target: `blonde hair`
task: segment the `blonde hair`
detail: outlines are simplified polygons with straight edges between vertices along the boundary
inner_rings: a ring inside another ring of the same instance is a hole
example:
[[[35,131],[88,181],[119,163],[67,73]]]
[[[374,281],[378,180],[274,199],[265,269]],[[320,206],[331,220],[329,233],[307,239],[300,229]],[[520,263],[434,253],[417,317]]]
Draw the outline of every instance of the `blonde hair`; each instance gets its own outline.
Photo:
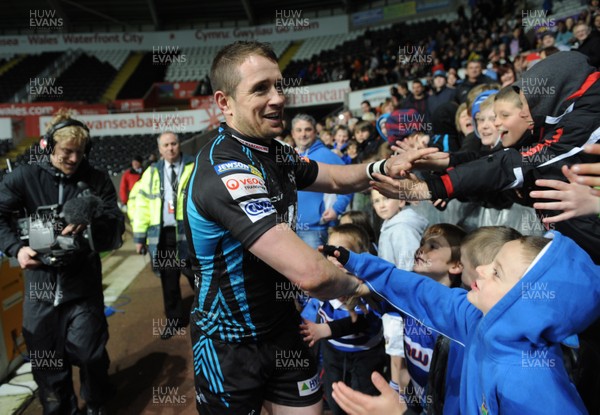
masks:
[[[479,111],[482,112],[486,110],[491,108],[493,111],[493,105],[495,101],[495,98],[496,94],[492,94],[482,103],[480,104]]]
[[[77,125],[73,125],[58,129],[52,134],[54,142],[61,143],[72,142],[78,146],[85,146],[90,138],[87,130]],[[54,126],[65,121],[74,120],[72,116],[73,111],[65,108],[61,108],[49,123],[46,129],[46,133],[50,132]]]
[[[504,244],[511,241],[519,239],[522,235],[515,229],[504,226],[485,226],[477,229],[468,234],[463,240],[461,246],[461,259],[465,260],[474,267],[489,264],[493,261],[496,255]]]
[[[528,236],[522,236],[518,239],[522,246],[522,255],[525,260],[531,263],[543,249],[551,240],[543,237],[527,235]]]
[[[524,108],[519,93],[511,86],[506,86],[499,91],[495,96],[495,101],[505,101],[511,103],[516,107],[520,109]]]

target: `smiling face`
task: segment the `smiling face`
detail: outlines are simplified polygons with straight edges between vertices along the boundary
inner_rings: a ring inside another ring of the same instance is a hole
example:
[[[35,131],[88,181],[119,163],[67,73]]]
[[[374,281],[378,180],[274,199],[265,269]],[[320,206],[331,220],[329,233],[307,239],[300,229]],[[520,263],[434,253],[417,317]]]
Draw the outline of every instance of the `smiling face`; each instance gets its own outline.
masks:
[[[84,158],[85,147],[85,143],[78,144],[73,140],[64,140],[60,142],[57,141],[50,158],[52,165],[68,176],[74,174]]]
[[[229,126],[243,134],[252,137],[262,139],[271,139],[281,134],[283,130],[283,112],[285,99],[278,82],[282,77],[277,63],[262,56],[256,55],[249,55],[238,68],[240,80],[232,95],[228,95],[221,91],[216,91],[214,96],[216,101],[223,113]]]
[[[501,298],[513,288],[522,277],[532,261],[526,259],[523,253],[522,243],[517,240],[504,244],[491,264],[479,266],[476,269],[478,275],[475,281],[471,283],[471,290],[467,295],[467,300],[486,315],[491,308],[499,302]]]
[[[474,131],[474,127],[472,122],[472,118],[468,115],[468,113],[466,109],[461,112],[461,113],[459,117],[459,122],[461,131],[465,136],[473,132]]]
[[[304,120],[300,119],[296,120],[292,128],[292,137],[297,146],[299,150],[303,152],[307,150],[314,143],[316,139],[316,131],[314,127],[311,122]]]
[[[527,131],[533,128],[533,120],[530,113],[525,99],[522,99],[523,108],[519,108],[511,102],[506,100],[496,100],[494,104],[494,113],[496,114],[495,125],[499,132],[503,147],[510,147],[515,145]]]
[[[482,144],[488,146],[492,147],[496,144],[499,135],[498,130],[495,126],[495,114],[492,106],[489,106],[476,114],[475,118],[477,122],[477,130],[481,139]]]

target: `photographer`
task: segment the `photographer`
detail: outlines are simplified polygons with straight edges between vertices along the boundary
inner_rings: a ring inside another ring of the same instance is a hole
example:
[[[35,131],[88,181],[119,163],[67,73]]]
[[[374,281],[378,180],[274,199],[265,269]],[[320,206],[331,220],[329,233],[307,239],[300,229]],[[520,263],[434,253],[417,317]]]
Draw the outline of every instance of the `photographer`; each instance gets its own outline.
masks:
[[[124,227],[123,215],[118,208],[116,192],[108,175],[91,167],[86,158],[92,145],[86,125],[72,118],[62,109],[52,121],[42,141],[48,156],[43,162],[21,166],[6,176],[0,184],[0,250],[18,259],[21,268],[25,269],[25,291],[23,333],[28,349],[34,378],[39,387],[39,395],[45,414],[78,414],[77,400],[72,385],[72,364],[80,368],[81,394],[87,405],[87,414],[104,414],[103,404],[114,394],[108,382],[109,358],[105,347],[108,339],[107,323],[103,310],[104,305],[102,287],[101,263],[98,252],[119,248]],[[20,237],[14,225],[14,212],[24,209],[29,219],[28,238]],[[53,238],[50,247],[37,248],[39,228],[34,228],[33,223],[40,225]]]

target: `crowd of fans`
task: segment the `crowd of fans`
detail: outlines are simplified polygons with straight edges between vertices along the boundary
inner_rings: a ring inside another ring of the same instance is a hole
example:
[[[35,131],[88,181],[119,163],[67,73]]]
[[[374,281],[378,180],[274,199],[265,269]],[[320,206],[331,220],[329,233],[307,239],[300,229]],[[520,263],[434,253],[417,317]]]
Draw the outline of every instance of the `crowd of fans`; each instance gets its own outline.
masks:
[[[592,65],[600,65],[600,22],[597,0],[590,0],[588,5],[577,15],[558,20],[548,13],[543,23],[540,19],[534,19],[537,27],[525,31],[528,18],[521,10],[527,10],[526,2],[502,1],[478,1],[473,7],[469,18],[463,7],[459,7],[457,19],[450,22],[430,21],[409,26],[397,24],[388,29],[378,30],[368,29],[363,37],[358,39],[359,44],[352,44],[353,54],[338,56],[348,49],[342,45],[332,52],[323,53],[285,71],[284,76],[302,79],[304,84],[315,84],[350,79],[352,90],[357,90],[426,77],[429,83],[435,70],[453,71],[449,81],[450,86],[463,81],[456,71],[466,66],[467,62],[474,60],[482,61],[486,75],[494,77],[507,66],[512,67],[516,76],[526,69],[527,65],[538,59],[540,53],[554,53],[556,49],[565,50],[574,49],[590,56]],[[544,38],[546,33],[555,40]],[[429,33],[420,38],[419,33]]]

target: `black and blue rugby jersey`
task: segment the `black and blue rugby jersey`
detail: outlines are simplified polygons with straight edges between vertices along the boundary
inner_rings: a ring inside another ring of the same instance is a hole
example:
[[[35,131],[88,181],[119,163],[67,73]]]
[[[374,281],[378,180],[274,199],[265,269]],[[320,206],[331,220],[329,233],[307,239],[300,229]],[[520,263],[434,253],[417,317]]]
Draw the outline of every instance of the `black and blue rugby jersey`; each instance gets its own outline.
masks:
[[[293,302],[294,296],[282,295],[282,291],[293,288],[290,281],[247,250],[264,233],[275,226],[288,226],[295,231],[297,204],[297,189],[302,189],[315,182],[318,171],[318,163],[299,157],[291,146],[273,140],[268,144],[263,141],[247,137],[222,124],[216,137],[204,146],[197,156],[186,199],[185,229],[193,268],[197,277],[196,297],[193,305],[191,319],[208,337],[227,342],[253,341],[295,326],[300,321]]]

